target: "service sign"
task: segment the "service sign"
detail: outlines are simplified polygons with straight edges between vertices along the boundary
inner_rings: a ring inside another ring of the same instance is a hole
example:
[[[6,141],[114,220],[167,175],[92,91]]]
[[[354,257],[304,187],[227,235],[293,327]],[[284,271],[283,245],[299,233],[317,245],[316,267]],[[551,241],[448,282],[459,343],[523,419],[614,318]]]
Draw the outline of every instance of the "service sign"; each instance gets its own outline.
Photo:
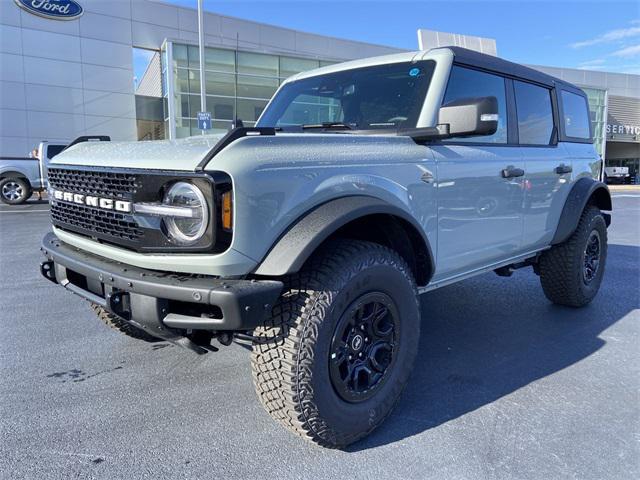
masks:
[[[83,12],[82,6],[74,0],[14,0],[19,7],[33,14],[50,19],[61,20],[72,20],[81,16]]]

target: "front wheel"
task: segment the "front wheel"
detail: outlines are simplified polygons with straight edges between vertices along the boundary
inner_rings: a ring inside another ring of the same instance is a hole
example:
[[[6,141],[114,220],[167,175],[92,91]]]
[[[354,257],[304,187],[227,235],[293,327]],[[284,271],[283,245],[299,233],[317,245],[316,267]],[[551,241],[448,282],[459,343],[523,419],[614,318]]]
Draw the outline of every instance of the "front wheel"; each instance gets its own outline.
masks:
[[[583,212],[576,230],[566,241],[553,247],[541,255],[539,264],[540,278],[543,290],[548,299],[557,304],[574,307],[581,307],[588,304],[594,298],[598,291],[603,277],[607,254],[607,228],[605,220],[599,209],[593,206],[588,206]]]
[[[6,204],[13,205],[21,204],[27,201],[30,197],[32,193],[31,188],[27,181],[25,179],[18,177],[8,177],[10,178],[5,178],[0,181],[0,201]]]
[[[326,447],[343,447],[365,436],[380,424],[391,411],[408,379],[418,348],[420,317],[415,283],[407,263],[395,252],[382,246],[368,242],[343,240],[331,244],[315,256],[304,270],[290,277],[285,290],[268,321],[255,331],[252,359],[254,385],[259,398],[268,413],[286,427],[306,439]]]

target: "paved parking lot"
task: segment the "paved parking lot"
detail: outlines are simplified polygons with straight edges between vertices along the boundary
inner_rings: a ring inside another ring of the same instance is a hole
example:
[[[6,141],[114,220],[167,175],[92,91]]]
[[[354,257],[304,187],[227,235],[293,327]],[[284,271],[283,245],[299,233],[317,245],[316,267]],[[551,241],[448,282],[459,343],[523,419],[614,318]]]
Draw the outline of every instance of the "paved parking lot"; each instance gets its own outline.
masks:
[[[391,417],[372,436],[344,451],[323,450],[301,441],[270,420],[255,398],[250,376],[249,352],[238,344],[201,357],[165,343],[151,345],[135,341],[108,329],[91,313],[86,302],[39,278],[39,240],[49,228],[46,204],[36,203],[14,208],[0,207],[0,323],[2,330],[0,357],[0,478],[126,478],[417,478],[640,479],[640,193],[616,191],[607,272],[601,293],[588,308],[577,310],[555,307],[545,300],[536,276],[527,269],[507,279],[488,274],[422,296],[423,328],[419,357],[411,383]]]

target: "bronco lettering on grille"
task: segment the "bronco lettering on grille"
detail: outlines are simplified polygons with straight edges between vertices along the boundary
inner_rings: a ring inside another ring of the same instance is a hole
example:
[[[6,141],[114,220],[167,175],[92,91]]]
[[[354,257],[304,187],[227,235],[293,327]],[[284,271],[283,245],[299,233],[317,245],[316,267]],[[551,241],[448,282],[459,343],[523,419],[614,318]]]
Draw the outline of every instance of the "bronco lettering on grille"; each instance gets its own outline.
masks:
[[[114,210],[119,212],[130,213],[132,210],[131,202],[81,194],[76,194],[55,189],[50,189],[49,193],[51,197],[57,200],[72,203],[108,210]]]

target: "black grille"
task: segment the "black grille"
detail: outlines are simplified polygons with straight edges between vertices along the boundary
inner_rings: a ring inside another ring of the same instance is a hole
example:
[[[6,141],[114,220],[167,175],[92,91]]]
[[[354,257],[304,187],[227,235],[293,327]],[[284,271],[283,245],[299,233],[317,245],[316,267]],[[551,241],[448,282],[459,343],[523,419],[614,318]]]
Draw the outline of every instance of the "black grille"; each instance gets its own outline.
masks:
[[[79,229],[85,233],[92,234],[90,233],[105,235],[114,239],[119,239],[131,241],[137,241],[142,237],[144,232],[138,227],[137,223],[127,220],[127,216],[123,214],[80,205],[69,204],[57,201],[51,203],[51,214],[54,224],[64,227],[71,227],[75,229]]]
[[[122,198],[129,197],[136,193],[138,187],[136,174],[121,172],[88,171],[82,170],[49,168],[48,171],[48,177],[49,183],[52,187],[63,191],[114,198]]]
[[[137,224],[132,216],[115,211],[103,209],[51,199],[51,215],[53,223],[58,227],[118,244],[133,247],[140,243],[145,231]],[[137,175],[129,172],[117,172],[60,168],[49,168],[48,173],[49,186],[59,191],[95,196],[102,198],[132,200],[139,187]]]

